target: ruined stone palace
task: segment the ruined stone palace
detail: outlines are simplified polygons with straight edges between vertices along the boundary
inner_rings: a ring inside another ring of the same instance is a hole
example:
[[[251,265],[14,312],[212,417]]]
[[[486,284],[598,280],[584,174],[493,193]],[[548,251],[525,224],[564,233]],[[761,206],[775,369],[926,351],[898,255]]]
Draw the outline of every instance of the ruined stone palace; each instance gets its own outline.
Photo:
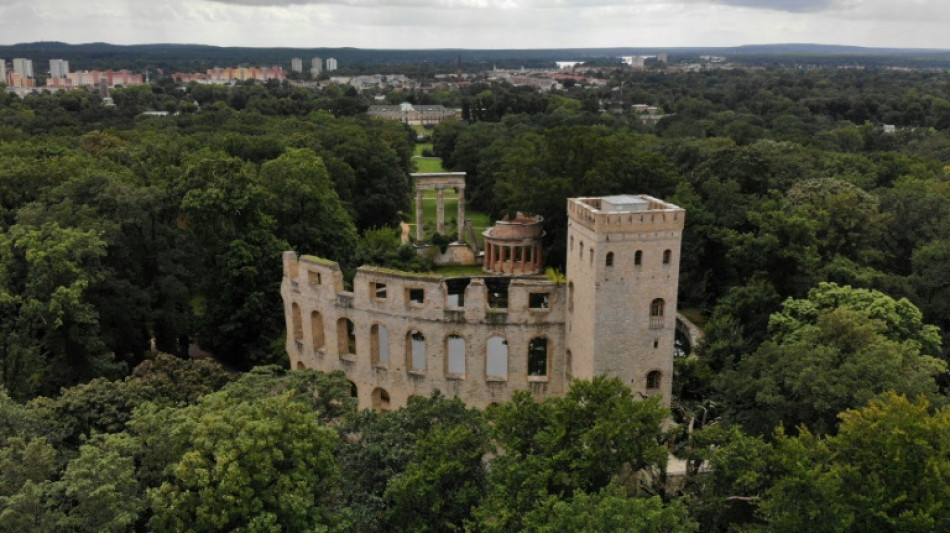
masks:
[[[485,251],[479,253],[484,275],[463,277],[396,271],[363,265],[356,271],[351,290],[345,290],[340,265],[327,259],[284,252],[282,292],[285,308],[288,353],[293,367],[345,372],[361,408],[391,409],[404,406],[412,395],[429,396],[435,389],[477,407],[508,401],[515,390],[528,390],[537,399],[565,394],[572,380],[600,375],[618,376],[640,397],[661,395],[663,405],[669,405],[673,364],[680,247],[686,212],[677,206],[643,194],[568,199],[567,267],[565,280],[553,280],[541,273],[541,218],[523,216],[500,222],[484,233]]]

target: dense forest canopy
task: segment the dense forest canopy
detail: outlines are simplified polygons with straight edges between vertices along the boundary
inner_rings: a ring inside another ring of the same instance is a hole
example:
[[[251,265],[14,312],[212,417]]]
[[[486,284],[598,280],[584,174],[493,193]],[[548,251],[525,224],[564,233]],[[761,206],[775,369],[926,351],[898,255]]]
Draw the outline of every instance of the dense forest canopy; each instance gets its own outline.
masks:
[[[280,252],[289,249],[338,260],[349,276],[360,263],[426,268],[392,230],[408,211],[416,130],[363,115],[374,95],[336,86],[310,90],[279,83],[177,86],[172,80],[113,90],[114,108],[86,90],[18,97],[0,92],[0,529],[56,531],[202,530],[479,531],[801,531],[936,531],[950,529],[947,368],[950,327],[950,74],[936,71],[765,68],[678,73],[602,71],[607,87],[540,91],[478,81],[458,90],[385,94],[386,99],[460,106],[464,115],[426,132],[447,169],[466,171],[470,207],[497,216],[520,210],[545,216],[548,266],[563,267],[566,197],[645,192],[686,208],[679,306],[705,320],[706,341],[692,357],[677,359],[672,412],[639,400],[617,381],[577,382],[565,398],[536,404],[526,395],[481,413],[443,397],[413,399],[408,408],[390,413],[356,412],[343,377],[280,370],[285,365]],[[642,123],[632,104],[658,105],[665,115],[656,125]],[[666,477],[669,450],[686,463],[685,480]],[[198,344],[226,366],[186,358],[191,344]],[[605,112],[612,89],[622,87],[623,113]],[[166,117],[142,115],[147,110],[170,111]]]

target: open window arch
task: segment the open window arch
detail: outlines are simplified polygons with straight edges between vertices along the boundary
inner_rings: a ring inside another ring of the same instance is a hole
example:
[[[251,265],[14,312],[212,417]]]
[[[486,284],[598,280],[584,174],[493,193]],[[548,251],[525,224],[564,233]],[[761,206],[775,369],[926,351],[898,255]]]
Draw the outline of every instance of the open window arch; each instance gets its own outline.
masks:
[[[389,336],[387,326],[380,324],[372,324],[370,331],[371,355],[371,365],[385,367],[389,365],[390,357]]]
[[[656,390],[660,388],[662,383],[662,373],[658,370],[653,370],[648,372],[646,376],[646,388],[649,390]]]
[[[665,301],[661,298],[657,298],[652,301],[650,307],[650,314],[651,318],[659,318],[664,316]]]
[[[426,371],[426,339],[422,332],[414,329],[408,332],[406,336],[406,351],[407,367],[410,372],[422,373]]]
[[[446,367],[445,371],[447,376],[458,379],[464,378],[466,373],[466,343],[465,338],[460,335],[452,333],[446,336],[445,341]]]
[[[491,336],[486,343],[486,378],[494,380],[507,380],[508,376],[508,342],[504,337],[498,336]]]
[[[314,352],[325,347],[324,325],[321,313],[317,311],[313,311],[311,314],[311,324],[312,344]]]
[[[667,249],[663,251],[662,261],[664,265],[669,265],[671,262],[672,253],[670,249]]]
[[[642,266],[643,256],[643,252],[640,250],[636,250],[634,256],[634,265],[637,266]]]
[[[355,324],[349,318],[343,317],[337,321],[338,352],[340,356],[351,355],[356,355],[356,345]]]
[[[385,389],[378,387],[373,390],[371,397],[371,401],[373,409],[380,411],[390,410],[390,395]]]
[[[605,266],[608,267],[612,267],[614,264],[614,252],[608,252],[605,257]]]

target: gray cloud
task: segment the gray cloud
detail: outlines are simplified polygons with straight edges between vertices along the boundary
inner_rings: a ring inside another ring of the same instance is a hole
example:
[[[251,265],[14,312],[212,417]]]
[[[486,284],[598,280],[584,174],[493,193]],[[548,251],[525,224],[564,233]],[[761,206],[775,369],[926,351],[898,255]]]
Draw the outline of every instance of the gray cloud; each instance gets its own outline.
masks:
[[[318,5],[358,7],[393,8],[415,7],[428,8],[441,8],[464,7],[484,8],[495,7],[511,7],[517,5],[517,0],[208,0],[216,3],[232,5],[259,7],[284,7],[306,5]]]
[[[745,7],[769,10],[790,12],[795,13],[810,13],[823,11],[832,8],[834,4],[834,0],[713,0],[717,3],[739,7]]]

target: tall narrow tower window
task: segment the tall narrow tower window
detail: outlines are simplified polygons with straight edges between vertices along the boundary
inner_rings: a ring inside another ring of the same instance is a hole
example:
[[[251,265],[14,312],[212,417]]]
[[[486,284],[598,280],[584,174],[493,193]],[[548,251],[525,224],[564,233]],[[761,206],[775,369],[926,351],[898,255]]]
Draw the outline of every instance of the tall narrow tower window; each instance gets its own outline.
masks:
[[[614,263],[614,253],[609,251],[606,255],[605,264],[606,267],[612,267]]]
[[[670,264],[671,260],[671,250],[668,249],[663,252],[663,264],[667,265]]]
[[[641,266],[642,264],[642,258],[643,254],[642,251],[638,250],[635,252],[634,259],[634,265],[637,266]]]
[[[652,300],[650,311],[651,313],[651,317],[662,317],[664,314],[664,300],[659,298]]]
[[[660,388],[661,381],[662,375],[660,371],[653,370],[647,374],[646,383],[646,389],[656,389]]]

